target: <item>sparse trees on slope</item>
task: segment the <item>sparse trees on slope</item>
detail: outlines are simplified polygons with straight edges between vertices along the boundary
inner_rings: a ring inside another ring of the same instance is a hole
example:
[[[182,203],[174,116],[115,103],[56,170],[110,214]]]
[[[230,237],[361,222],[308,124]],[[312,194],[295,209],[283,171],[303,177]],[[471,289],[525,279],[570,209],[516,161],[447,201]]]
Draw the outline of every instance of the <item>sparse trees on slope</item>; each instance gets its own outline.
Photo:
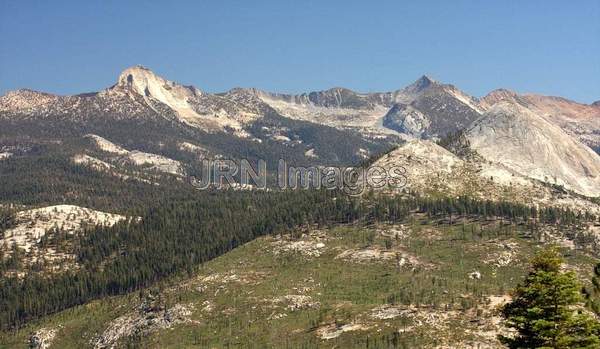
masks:
[[[61,274],[49,275],[32,270],[23,278],[8,275],[1,270],[22,271],[17,259],[0,269],[0,329],[18,327],[28,321],[96,298],[125,293],[149,286],[160,280],[177,273],[193,273],[197,266],[259,236],[289,232],[297,228],[313,225],[326,226],[349,223],[400,222],[416,211],[444,220],[451,214],[456,218],[469,216],[502,217],[513,222],[524,222],[535,214],[541,222],[568,222],[567,217],[575,216],[568,210],[543,211],[538,213],[532,208],[523,205],[505,202],[481,201],[464,197],[448,199],[386,197],[368,198],[353,198],[334,191],[322,191],[243,192],[227,191],[194,193],[193,199],[176,199],[179,195],[155,198],[154,205],[143,214],[141,220],[125,220],[111,227],[88,227],[85,232],[70,237],[64,248],[77,257],[79,268]],[[55,245],[51,233],[46,241]]]

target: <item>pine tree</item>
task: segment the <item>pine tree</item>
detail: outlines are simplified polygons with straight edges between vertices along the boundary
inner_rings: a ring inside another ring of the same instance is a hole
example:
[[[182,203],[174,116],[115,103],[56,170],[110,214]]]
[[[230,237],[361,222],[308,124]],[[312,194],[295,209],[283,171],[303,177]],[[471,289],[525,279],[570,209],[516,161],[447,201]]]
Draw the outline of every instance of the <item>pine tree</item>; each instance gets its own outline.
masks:
[[[594,274],[591,280],[592,284],[590,289],[585,289],[586,297],[586,301],[588,306],[600,317],[600,263],[595,266],[594,270]]]
[[[503,308],[503,315],[508,326],[517,330],[517,335],[512,338],[501,336],[500,339],[511,348],[600,348],[600,340],[599,336],[600,326],[597,321],[583,311],[579,306],[583,300],[580,290],[581,286],[574,272],[565,272],[560,269],[564,261],[556,248],[548,248],[537,254],[532,261],[532,269],[526,278],[523,284],[518,286],[514,291],[513,301]]]

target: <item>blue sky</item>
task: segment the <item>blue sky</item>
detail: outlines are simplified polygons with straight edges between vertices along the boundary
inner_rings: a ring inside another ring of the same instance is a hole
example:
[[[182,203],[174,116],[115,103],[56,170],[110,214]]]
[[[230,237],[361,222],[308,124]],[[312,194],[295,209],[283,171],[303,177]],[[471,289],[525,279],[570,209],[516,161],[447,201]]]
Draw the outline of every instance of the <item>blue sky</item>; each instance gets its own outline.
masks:
[[[170,3],[159,1],[0,1],[0,93],[23,87],[61,94],[70,94],[98,90],[112,85],[121,71],[130,65],[143,64],[166,78],[214,92],[226,90],[236,86],[253,87],[282,92],[300,92],[342,86],[361,91],[381,91],[397,89],[426,74],[438,80],[455,84],[468,93],[479,96],[499,87],[566,97],[583,102],[600,100],[600,1],[299,1],[174,1]]]

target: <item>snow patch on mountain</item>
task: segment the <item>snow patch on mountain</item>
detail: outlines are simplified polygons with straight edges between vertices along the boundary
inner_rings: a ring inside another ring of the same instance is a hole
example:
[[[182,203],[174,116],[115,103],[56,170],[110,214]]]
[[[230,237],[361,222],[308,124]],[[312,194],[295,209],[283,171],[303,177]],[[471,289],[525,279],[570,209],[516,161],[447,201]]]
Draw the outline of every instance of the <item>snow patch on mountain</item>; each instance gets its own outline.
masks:
[[[288,136],[282,135],[274,135],[272,138],[277,141],[282,142],[290,142],[291,140]]]

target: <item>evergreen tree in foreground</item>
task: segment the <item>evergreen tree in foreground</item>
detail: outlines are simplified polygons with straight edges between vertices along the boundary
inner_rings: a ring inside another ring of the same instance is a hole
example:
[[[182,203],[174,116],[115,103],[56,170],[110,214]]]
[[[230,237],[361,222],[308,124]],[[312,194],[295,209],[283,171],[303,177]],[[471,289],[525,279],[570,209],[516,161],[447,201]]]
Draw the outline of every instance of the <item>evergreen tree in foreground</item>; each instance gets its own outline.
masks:
[[[561,265],[565,262],[556,248],[549,248],[538,253],[532,260],[532,270],[528,275],[523,283],[514,290],[513,301],[503,308],[503,315],[508,326],[517,330],[516,336],[512,338],[501,336],[500,339],[511,348],[600,348],[600,325],[596,319],[584,312],[580,305],[583,299],[580,291],[581,287],[574,272],[566,272],[561,270]]]
[[[592,284],[590,289],[586,289],[584,290],[586,298],[586,302],[589,308],[593,310],[600,317],[600,262],[594,267],[594,274],[591,280]]]

